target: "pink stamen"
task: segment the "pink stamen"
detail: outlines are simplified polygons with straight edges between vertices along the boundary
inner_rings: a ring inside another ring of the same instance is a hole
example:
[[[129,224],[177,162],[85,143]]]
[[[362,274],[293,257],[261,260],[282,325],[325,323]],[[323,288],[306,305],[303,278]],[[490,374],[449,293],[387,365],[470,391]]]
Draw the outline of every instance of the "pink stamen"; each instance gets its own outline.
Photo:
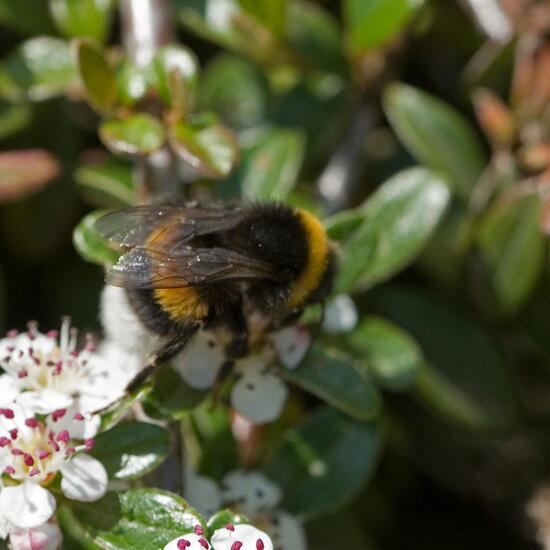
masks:
[[[58,338],[59,334],[60,333],[56,330],[49,330],[46,334],[47,337],[55,339]]]
[[[29,418],[25,420],[25,425],[31,428],[37,428],[38,426],[38,421],[34,418]]]
[[[14,412],[12,409],[4,408],[0,408],[0,415],[4,416],[8,419],[13,419],[14,417]]]
[[[230,523],[226,525],[225,528],[226,529],[230,531],[235,531],[235,526],[232,524]]]
[[[18,335],[18,331],[16,329],[12,329],[8,331],[6,335],[9,338],[13,338],[17,336]]]
[[[77,450],[73,447],[69,447],[68,449],[67,447],[65,451],[66,455],[67,456],[68,456],[75,453],[76,451]]]
[[[91,451],[95,445],[95,441],[93,438],[89,438],[84,440],[84,444],[86,448],[87,451]]]
[[[12,353],[14,350],[15,352],[15,347],[10,345],[6,347],[7,352]]]
[[[43,449],[38,451],[38,458],[41,460],[43,460],[49,457],[51,453]]]
[[[0,447],[4,447],[11,444],[11,440],[8,438],[4,436],[0,437]]]
[[[198,542],[204,548],[208,549],[210,546],[208,542],[204,538],[200,538]]]
[[[79,421],[83,421],[85,418],[82,414],[77,412],[77,413],[74,414],[73,419]]]
[[[230,550],[240,550],[243,545],[243,543],[239,541],[237,541],[233,543]]]
[[[68,409],[58,409],[53,412],[51,416],[52,416],[53,421],[56,422],[66,414],[67,410]]]
[[[194,528],[194,530],[195,534],[199,535],[199,536],[204,534],[204,531],[201,525],[196,525]]]
[[[10,437],[14,440],[17,439],[18,435],[18,429],[14,428],[14,429],[9,430]]]
[[[63,363],[62,361],[57,361],[59,362],[55,363],[54,373],[55,375],[59,375],[62,371]]]
[[[15,456],[22,456],[24,454],[23,451],[17,448],[15,448],[11,450],[11,454]]]
[[[70,436],[68,431],[67,430],[63,430],[57,435],[56,439],[58,442],[62,442],[66,443],[70,440]]]
[[[18,378],[24,378],[28,376],[28,371],[25,369],[20,369],[17,374]]]
[[[48,443],[51,444],[55,451],[58,452],[60,451],[60,448],[58,444],[52,439],[53,440],[49,440]]]
[[[259,538],[256,542],[256,546],[257,550],[264,550],[265,547],[263,541],[260,539]]]
[[[29,476],[32,477],[39,474],[41,472],[36,468],[34,468],[29,471]]]
[[[183,550],[188,547],[192,545],[191,544],[188,540],[183,539],[179,539],[177,543],[177,545],[178,549]]]
[[[4,471],[5,474],[10,475],[14,474],[15,473],[15,469],[11,466],[7,466]]]
[[[24,456],[24,461],[25,465],[29,466],[29,467],[34,465],[34,459],[31,454],[25,453]]]

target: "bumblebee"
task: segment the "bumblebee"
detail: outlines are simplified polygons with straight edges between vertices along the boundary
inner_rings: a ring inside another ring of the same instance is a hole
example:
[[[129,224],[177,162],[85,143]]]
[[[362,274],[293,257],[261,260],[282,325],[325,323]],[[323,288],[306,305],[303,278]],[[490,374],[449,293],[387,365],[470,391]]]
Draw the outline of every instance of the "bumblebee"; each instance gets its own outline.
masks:
[[[249,329],[247,319],[261,316],[275,326],[281,326],[299,316],[305,306],[321,301],[331,288],[335,268],[334,253],[321,222],[307,211],[278,204],[257,204],[204,207],[195,205],[139,206],[109,213],[97,220],[96,229],[113,245],[126,251],[106,274],[106,284],[124,288],[127,302],[140,323],[163,344],[148,359],[147,365],[130,386],[137,389],[156,365],[169,359],[181,351],[199,329],[213,329],[223,326],[231,335],[226,350],[228,358],[241,357],[247,353],[249,345]]]

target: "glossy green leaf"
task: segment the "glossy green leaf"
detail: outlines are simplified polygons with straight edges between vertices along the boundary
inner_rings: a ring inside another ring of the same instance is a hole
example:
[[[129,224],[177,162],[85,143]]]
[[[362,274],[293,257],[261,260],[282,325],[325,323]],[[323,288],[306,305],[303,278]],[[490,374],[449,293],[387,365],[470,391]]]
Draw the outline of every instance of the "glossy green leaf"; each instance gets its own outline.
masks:
[[[283,488],[284,497],[282,508],[295,514],[318,515],[340,507],[362,490],[374,472],[379,456],[382,444],[378,426],[373,423],[358,422],[328,407],[321,407],[295,429],[287,430],[283,444],[276,451],[267,468],[267,474]]]
[[[168,432],[159,426],[143,422],[128,422],[119,424],[95,438],[95,444],[91,454],[99,460],[105,467],[111,479],[136,479],[155,469],[166,457],[170,449],[170,440]]]
[[[287,6],[290,3],[286,0],[237,0],[238,4],[247,12],[277,35],[282,35],[286,26]]]
[[[104,43],[109,31],[114,9],[117,6],[115,0],[49,0],[51,13],[54,21],[58,29],[65,35],[70,38],[77,37],[89,37]]]
[[[488,431],[504,431],[512,429],[517,421],[517,407],[515,389],[507,371],[506,359],[493,337],[484,327],[459,312],[423,295],[417,291],[405,289],[395,289],[374,293],[370,302],[372,310],[388,317],[409,332],[420,344],[427,362],[418,372],[416,380],[416,395],[436,413],[471,430]]]
[[[0,25],[10,28],[18,32],[30,35],[47,34],[53,34],[55,30],[50,16],[48,3],[46,1],[26,0],[0,0]]]
[[[403,28],[419,7],[423,6],[423,0],[344,0],[342,4],[343,14],[346,30],[346,41],[348,49],[352,55],[360,54],[385,44],[394,38]]]
[[[76,70],[74,60],[68,43],[57,38],[42,36],[33,38],[22,43],[6,58],[0,64],[0,96],[16,101],[27,99],[34,101],[46,100],[54,96],[63,94],[69,89],[76,86]]]
[[[131,156],[136,155],[147,155],[159,149],[164,145],[165,139],[165,133],[163,125],[160,120],[152,115],[142,113],[138,113],[123,119],[106,121],[101,124],[99,130],[99,134],[102,141],[112,152]]]
[[[200,84],[200,91],[198,95],[199,105],[202,109],[216,111],[228,125],[235,128],[247,128],[255,125],[260,121],[265,112],[268,92],[266,80],[257,67],[237,56],[230,54],[221,54],[216,57],[205,67]]]
[[[25,128],[30,122],[32,116],[30,107],[27,105],[10,105],[0,104],[0,140],[18,132]]]
[[[440,99],[411,86],[395,82],[387,88],[383,98],[384,108],[393,128],[405,145],[420,162],[433,169],[439,171],[448,178],[455,193],[463,199],[467,200],[486,163],[481,143],[470,124],[460,113]]]
[[[112,550],[160,550],[174,538],[192,532],[196,525],[201,525],[206,532],[205,520],[198,514],[180,497],[170,492],[157,489],[132,489],[122,493],[109,493],[101,500],[91,503],[71,502],[71,512],[65,514],[66,520],[78,523],[78,527],[88,540],[92,541],[100,548]]]
[[[340,73],[345,71],[346,64],[342,52],[340,28],[336,20],[325,8],[312,2],[300,0],[295,0],[290,3],[287,24],[286,42],[300,60],[299,65],[304,65],[331,72]]]
[[[352,209],[339,212],[323,220],[324,225],[328,235],[331,239],[340,241],[350,236],[354,230],[360,227],[365,218],[364,212],[360,209]]]
[[[287,380],[314,394],[339,410],[359,420],[368,420],[376,416],[380,408],[380,397],[374,383],[359,373],[354,364],[356,360],[350,356],[334,350],[330,350],[319,344],[314,344],[304,360],[298,368],[292,370],[281,368],[280,373]]]
[[[126,107],[131,107],[143,100],[156,86],[156,78],[153,73],[152,66],[140,67],[136,66],[131,60],[126,58],[121,61],[116,70],[116,80],[117,94],[116,103]]]
[[[343,255],[337,285],[338,291],[348,291],[358,284],[362,287],[371,286],[388,278],[414,260],[433,232],[445,210],[450,197],[447,187],[442,179],[430,171],[423,168],[416,167],[398,173],[382,185],[359,209],[364,215],[364,222],[342,244]]]
[[[105,56],[102,50],[91,41],[83,40],[77,40],[75,44],[78,70],[85,92],[92,106],[100,111],[109,111],[113,105],[117,96],[117,86],[115,73]]]
[[[98,162],[83,164],[78,167],[74,175],[74,179],[81,189],[85,197],[96,206],[106,208],[114,208],[134,205],[135,201],[135,192],[131,165],[113,157],[108,157]]]
[[[181,418],[187,414],[203,401],[209,392],[194,389],[188,386],[181,377],[168,363],[157,368],[154,379],[154,383],[152,391],[146,396],[144,404],[149,415],[156,418],[169,419],[176,419]]]
[[[75,228],[73,234],[73,243],[76,250],[85,260],[105,266],[109,266],[117,261],[119,254],[111,249],[103,238],[97,231],[94,226],[97,219],[108,211],[102,210],[97,210],[85,216]]]
[[[366,360],[369,371],[383,388],[393,391],[402,391],[409,388],[416,378],[418,370],[424,361],[421,350],[413,338],[403,330],[387,320],[373,316],[367,316],[360,324],[347,338],[352,352]]]
[[[52,181],[59,175],[60,167],[58,160],[49,152],[41,149],[26,149],[28,150],[8,151],[0,152],[0,202],[10,200],[19,199],[29,194],[36,192]]]
[[[284,200],[296,184],[304,156],[304,136],[299,130],[273,128],[264,133],[244,155],[241,177],[241,184],[243,195],[247,198],[257,200]]]
[[[169,136],[170,144],[177,155],[186,163],[203,176],[213,179],[220,179],[228,175],[237,163],[239,158],[238,144],[235,136],[230,130],[218,124],[188,124],[180,122],[170,128]]]
[[[190,49],[178,45],[170,45],[159,50],[153,62],[157,91],[165,103],[173,107],[182,109],[184,113],[188,112],[193,106],[197,89],[199,68],[197,59]]]
[[[511,204],[497,204],[487,212],[481,222],[478,238],[481,253],[488,269],[492,286],[499,309],[503,314],[508,315],[515,313],[531,295],[542,272],[546,260],[546,240],[540,229],[539,222],[541,203],[538,196],[529,196]]]

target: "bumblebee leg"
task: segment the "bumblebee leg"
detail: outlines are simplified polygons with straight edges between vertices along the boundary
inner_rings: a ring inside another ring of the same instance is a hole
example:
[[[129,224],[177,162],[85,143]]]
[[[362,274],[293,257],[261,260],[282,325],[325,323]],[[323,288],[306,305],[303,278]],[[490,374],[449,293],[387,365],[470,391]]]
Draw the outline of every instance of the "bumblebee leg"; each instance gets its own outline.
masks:
[[[196,323],[190,325],[168,342],[153,354],[148,357],[146,366],[130,381],[126,388],[125,393],[129,394],[133,393],[142,387],[157,366],[173,357],[186,346],[189,341],[200,328],[200,324]]]
[[[228,317],[227,324],[234,336],[231,342],[226,346],[225,351],[226,356],[230,359],[238,359],[243,357],[249,352],[249,343],[248,330],[241,306],[240,305],[231,311]]]

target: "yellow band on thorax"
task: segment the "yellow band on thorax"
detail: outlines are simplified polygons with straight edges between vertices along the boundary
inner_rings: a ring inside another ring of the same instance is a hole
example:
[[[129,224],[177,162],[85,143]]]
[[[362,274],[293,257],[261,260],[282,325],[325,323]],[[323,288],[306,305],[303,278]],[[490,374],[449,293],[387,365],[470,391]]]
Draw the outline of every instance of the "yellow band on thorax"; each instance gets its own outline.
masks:
[[[305,230],[308,243],[308,257],[304,269],[292,286],[287,305],[289,309],[301,306],[312,292],[318,287],[325,272],[328,259],[329,244],[324,227],[316,217],[305,210],[296,208],[296,212]]]

